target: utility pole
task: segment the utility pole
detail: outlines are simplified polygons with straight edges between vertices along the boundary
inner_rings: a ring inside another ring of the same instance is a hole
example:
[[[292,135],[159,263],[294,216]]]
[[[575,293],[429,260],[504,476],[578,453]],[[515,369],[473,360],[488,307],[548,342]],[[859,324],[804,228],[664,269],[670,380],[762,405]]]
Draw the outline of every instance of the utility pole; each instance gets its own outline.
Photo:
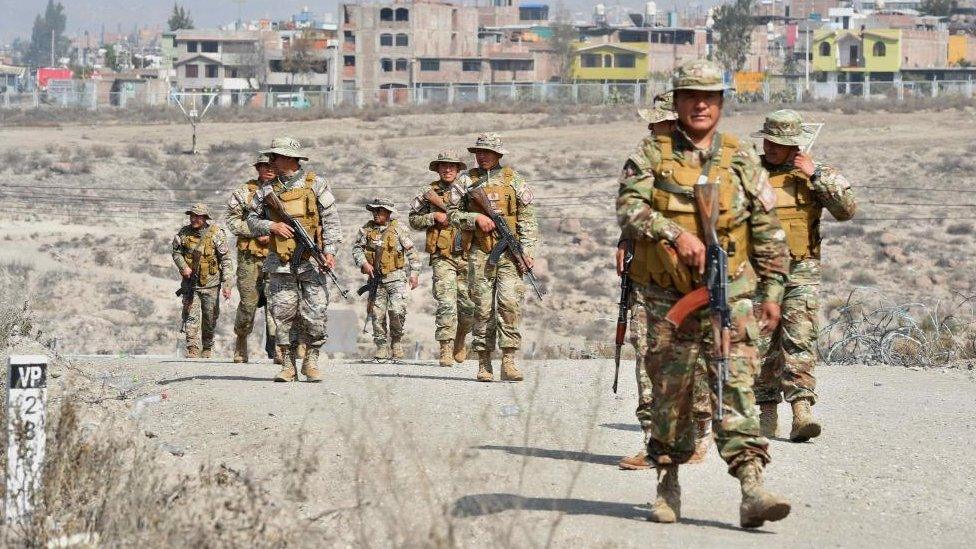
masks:
[[[51,38],[50,61],[50,67],[55,67],[55,31],[52,27],[51,32]]]
[[[810,59],[811,55],[810,50],[810,37],[811,31],[808,19],[805,25],[805,65],[804,63],[805,71],[805,91],[809,93],[810,87]]]

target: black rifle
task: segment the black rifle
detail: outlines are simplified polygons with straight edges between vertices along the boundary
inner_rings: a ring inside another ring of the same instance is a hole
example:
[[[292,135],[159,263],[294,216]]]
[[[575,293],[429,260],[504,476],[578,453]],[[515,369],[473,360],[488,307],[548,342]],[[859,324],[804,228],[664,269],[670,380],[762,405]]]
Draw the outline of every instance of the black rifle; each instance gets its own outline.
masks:
[[[297,242],[297,246],[290,260],[290,270],[296,274],[307,252],[317,265],[319,271],[328,275],[344,299],[348,299],[348,291],[341,286],[336,275],[325,263],[323,259],[324,253],[321,248],[308,233],[302,224],[298,222],[288,214],[280,200],[274,191],[269,190],[264,198],[265,205],[274,212],[290,226]]]
[[[199,269],[202,257],[202,250],[198,246],[192,253],[190,267],[192,271],[190,277],[184,277],[181,281],[180,288],[175,292],[176,296],[181,297],[182,299],[181,324],[180,333],[185,333],[186,329],[185,326],[189,316],[194,296],[195,290],[199,282]]]
[[[520,275],[525,275],[528,279],[539,299],[543,299],[545,292],[541,289],[535,276],[528,264],[527,259],[521,244],[511,231],[503,218],[493,208],[490,200],[482,187],[478,186],[468,190],[468,195],[478,209],[492,220],[495,226],[495,232],[498,242],[490,252],[487,262],[488,267],[495,267],[504,252],[508,251]]]
[[[363,333],[367,333],[367,328],[373,317],[373,307],[375,303],[378,289],[380,285],[383,274],[381,268],[381,264],[384,246],[386,230],[389,230],[389,226],[381,233],[380,240],[380,244],[374,254],[372,263],[373,273],[368,279],[366,284],[359,288],[356,293],[360,296],[368,292],[366,319],[364,324]]]
[[[612,387],[613,393],[617,394],[621,354],[621,350],[624,343],[628,320],[629,300],[633,285],[632,279],[629,275],[630,268],[634,257],[633,242],[627,239],[620,285],[620,300],[618,304],[618,315],[616,327],[615,342],[615,370],[613,383]]]

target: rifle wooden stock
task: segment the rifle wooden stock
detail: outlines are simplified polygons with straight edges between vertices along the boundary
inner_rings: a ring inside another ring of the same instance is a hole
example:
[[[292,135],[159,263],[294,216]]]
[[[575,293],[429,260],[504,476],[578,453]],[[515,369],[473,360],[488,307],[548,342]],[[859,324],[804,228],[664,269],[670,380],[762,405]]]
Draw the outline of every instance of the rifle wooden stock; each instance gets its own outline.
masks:
[[[447,206],[441,198],[441,197],[434,192],[433,189],[428,189],[423,196],[430,204],[440,210],[441,212],[445,213],[449,212]]]

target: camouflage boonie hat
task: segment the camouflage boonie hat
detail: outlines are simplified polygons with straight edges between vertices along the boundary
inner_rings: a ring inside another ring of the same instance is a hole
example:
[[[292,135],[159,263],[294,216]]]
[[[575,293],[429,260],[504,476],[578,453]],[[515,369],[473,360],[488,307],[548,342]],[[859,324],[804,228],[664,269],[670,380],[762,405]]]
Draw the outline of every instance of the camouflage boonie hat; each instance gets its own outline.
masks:
[[[728,89],[724,81],[724,74],[720,66],[713,62],[703,59],[697,59],[685,63],[676,69],[672,76],[672,91],[683,90],[718,91],[724,91]]]
[[[460,159],[460,155],[453,151],[443,151],[438,153],[437,157],[429,163],[429,170],[436,172],[437,170],[437,165],[443,163],[448,163],[457,164],[460,166],[460,170],[467,170],[467,164]]]
[[[669,91],[655,97],[652,108],[639,109],[638,113],[641,118],[650,124],[653,124],[673,120],[677,120],[677,114],[674,108],[673,92]]]
[[[284,136],[273,138],[270,148],[258,152],[263,155],[267,156],[273,154],[307,161],[309,159],[302,151],[301,143],[295,138]]]
[[[803,147],[809,142],[813,135],[810,129],[804,126],[801,115],[794,110],[784,109],[770,113],[766,118],[762,130],[751,134],[752,138],[762,138],[781,145]]]
[[[188,215],[197,215],[204,216],[209,219],[211,218],[209,207],[204,203],[195,203],[187,210],[184,212]]]
[[[398,213],[394,202],[391,200],[383,198],[376,198],[366,204],[366,209],[371,212],[377,209],[384,209],[392,213]]]
[[[256,167],[260,164],[270,164],[269,159],[266,155],[260,154],[258,155],[257,155],[252,165],[252,166]]]
[[[494,152],[500,155],[504,155],[508,153],[503,147],[501,136],[499,134],[492,132],[481,133],[477,138],[475,145],[467,148],[467,150],[472,153],[476,152],[478,150],[486,150]]]

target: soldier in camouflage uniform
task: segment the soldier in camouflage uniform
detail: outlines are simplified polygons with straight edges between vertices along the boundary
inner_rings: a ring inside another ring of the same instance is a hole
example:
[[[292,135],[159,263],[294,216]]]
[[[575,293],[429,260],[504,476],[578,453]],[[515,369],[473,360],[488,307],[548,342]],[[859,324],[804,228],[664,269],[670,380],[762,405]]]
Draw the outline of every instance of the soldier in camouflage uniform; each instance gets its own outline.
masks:
[[[698,60],[679,66],[672,79],[678,120],[674,134],[648,136],[624,165],[617,205],[621,229],[635,238],[635,258],[631,267],[635,280],[642,283],[648,318],[663,318],[674,304],[701,282],[706,252],[691,189],[702,175],[719,185],[720,212],[717,233],[729,256],[729,305],[732,312],[731,354],[723,401],[711,405],[723,407],[724,418],[712,423],[719,452],[741,484],[740,525],[753,528],[788,516],[790,503],[764,490],[762,476],[769,457],[767,440],[761,436],[752,387],[759,365],[755,344],[760,331],[753,313],[753,299],[759,299],[766,329],[776,328],[789,258],[784,232],[775,213],[775,194],[754,150],[731,135],[717,133],[725,87],[720,67],[708,61]],[[699,361],[712,354],[712,333],[708,309],[696,312],[685,325],[675,328],[665,321],[650,326],[646,362],[653,385],[651,410],[652,424],[647,457],[657,464],[658,486],[650,517],[655,522],[676,522],[680,517],[679,464],[686,462],[695,450],[694,380]],[[715,380],[715,370],[708,368],[710,377]]]
[[[515,355],[522,342],[519,326],[521,318],[521,307],[525,290],[522,276],[509,253],[503,254],[495,268],[487,269],[488,255],[495,244],[494,225],[490,217],[481,214],[468,195],[455,185],[452,211],[449,217],[452,225],[466,231],[473,231],[473,242],[468,261],[468,279],[477,312],[473,333],[472,348],[479,354],[479,369],[476,380],[487,382],[493,380],[491,354],[496,345],[502,350],[501,381],[522,381],[523,376],[515,364]],[[532,193],[523,179],[513,168],[499,165],[505,152],[500,135],[493,133],[482,133],[468,150],[476,155],[478,167],[469,171],[470,185],[483,187],[495,210],[504,219],[512,233],[522,244],[530,269],[538,238],[538,227]]]
[[[783,398],[792,405],[793,415],[790,441],[803,442],[821,434],[821,426],[812,415],[811,406],[816,402],[814,368],[817,359],[816,344],[819,331],[820,247],[820,218],[823,209],[827,209],[837,221],[846,221],[853,217],[856,210],[856,201],[849,182],[836,169],[816,162],[802,150],[812,138],[798,113],[791,110],[779,110],[768,115],[761,131],[754,133],[751,137],[763,139],[763,165],[770,175],[770,182],[777,194],[777,213],[782,221],[790,251],[791,263],[782,305],[782,321],[770,340],[760,345],[764,358],[761,373],[756,383],[756,400],[761,410],[760,419],[764,437],[776,436],[778,418],[777,405]]]
[[[646,449],[653,424],[651,414],[652,384],[645,366],[645,357],[647,349],[648,326],[660,322],[662,318],[649,318],[645,302],[643,283],[633,282],[630,294],[630,340],[635,349],[638,396],[636,415],[644,434],[642,448],[636,455],[623,457],[618,464],[623,470],[639,470],[654,467],[647,458]],[[704,460],[710,439],[710,425],[711,411],[707,373],[704,361],[699,361],[699,367],[696,372],[694,406],[698,429],[695,452],[687,463],[698,463]],[[637,112],[647,123],[652,135],[671,135],[678,115],[674,110],[672,91],[655,97],[653,108],[641,109]],[[625,251],[631,240],[621,233],[616,254],[617,275],[622,275]]]
[[[232,268],[226,232],[216,224],[212,223],[209,209],[206,204],[197,203],[185,212],[189,217],[189,223],[180,229],[172,243],[172,258],[184,280],[197,276],[189,312],[183,327],[185,333],[187,358],[211,358],[215,328],[219,313],[219,293],[229,300],[231,294],[230,275]],[[195,252],[199,252],[199,263],[198,272],[194,273],[193,265]],[[201,332],[202,336],[202,353],[201,348]]]
[[[269,277],[269,299],[278,334],[289,334],[296,329],[307,347],[302,363],[302,373],[310,383],[323,380],[318,365],[320,349],[327,339],[327,313],[329,298],[326,274],[321,272],[310,254],[298,264],[297,271],[292,271],[290,261],[298,246],[292,228],[274,212],[265,207],[265,195],[274,193],[292,218],[303,226],[312,238],[316,239],[323,252],[321,259],[328,269],[334,270],[337,247],[341,240],[340,220],[335,198],[327,182],[310,170],[302,167],[300,161],[308,161],[298,140],[290,137],[279,137],[272,140],[271,147],[260,152],[267,156],[277,176],[273,183],[256,189],[247,213],[248,226],[254,236],[272,235],[269,251],[263,270]],[[282,357],[281,370],[274,381],[286,382],[297,380],[296,357],[288,341],[276,341],[277,351]]]
[[[393,216],[397,210],[392,200],[378,198],[367,204],[366,208],[374,217],[360,229],[352,251],[354,262],[364,275],[373,277],[378,266],[381,282],[371,309],[373,338],[376,349],[373,359],[380,361],[391,357],[397,361],[405,357],[402,343],[406,314],[406,285],[412,290],[418,286],[421,265],[413,243],[407,232]],[[374,265],[378,254],[380,264]]]
[[[470,243],[471,233],[461,231],[450,226],[447,213],[431,203],[428,193],[435,194],[446,207],[452,198],[452,186],[457,184],[461,190],[467,187],[468,176],[462,172],[468,168],[456,153],[442,151],[429,165],[429,169],[440,175],[439,179],[421,190],[412,202],[409,218],[410,225],[414,230],[426,230],[425,250],[430,256],[430,264],[433,272],[432,283],[433,297],[437,303],[435,337],[440,346],[439,361],[440,366],[447,367],[463,362],[467,355],[465,339],[474,321],[475,307],[470,295],[468,282],[466,245]]]
[[[236,315],[234,328],[236,336],[234,362],[243,363],[248,361],[247,340],[253,327],[255,313],[261,301],[266,301],[265,291],[268,279],[262,268],[268,253],[270,236],[253,237],[246,220],[246,211],[250,206],[254,194],[260,186],[274,179],[275,174],[266,156],[260,154],[253,165],[257,173],[257,178],[249,181],[235,189],[227,205],[227,224],[232,234],[237,235],[237,284],[240,295],[240,300]],[[275,333],[274,323],[269,306],[265,304],[265,317],[268,328],[268,337],[274,338]]]

